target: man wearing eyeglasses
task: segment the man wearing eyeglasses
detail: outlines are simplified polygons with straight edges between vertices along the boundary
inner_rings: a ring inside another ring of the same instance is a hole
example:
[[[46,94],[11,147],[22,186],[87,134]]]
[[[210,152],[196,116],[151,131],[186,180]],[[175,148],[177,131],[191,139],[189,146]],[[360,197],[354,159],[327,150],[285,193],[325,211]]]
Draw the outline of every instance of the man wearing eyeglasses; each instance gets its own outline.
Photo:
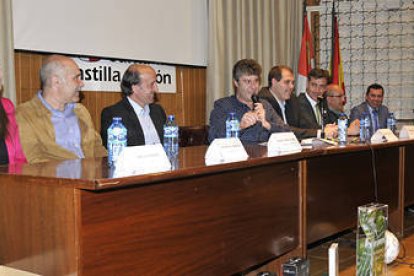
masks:
[[[247,142],[267,142],[272,132],[278,132],[289,131],[288,127],[283,121],[275,112],[269,103],[265,100],[260,99],[257,103],[253,103],[252,96],[257,96],[260,84],[260,78],[262,70],[260,65],[254,59],[241,59],[233,66],[233,84],[235,91],[235,95],[223,98],[216,101],[210,115],[209,141],[211,142],[216,138],[226,138],[226,118],[230,112],[234,112],[240,123],[240,140]]]
[[[329,110],[328,113],[329,120],[336,122],[339,117],[340,113],[344,113],[344,106],[346,102],[346,99],[344,91],[339,85],[333,84],[331,84],[327,86],[326,98]]]

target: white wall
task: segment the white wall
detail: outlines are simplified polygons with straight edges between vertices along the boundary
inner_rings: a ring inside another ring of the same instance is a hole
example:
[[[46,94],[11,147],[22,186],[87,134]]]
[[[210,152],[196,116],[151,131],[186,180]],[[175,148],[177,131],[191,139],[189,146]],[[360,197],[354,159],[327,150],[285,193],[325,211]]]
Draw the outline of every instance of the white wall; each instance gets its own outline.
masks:
[[[14,41],[15,49],[62,53],[115,58],[152,61],[156,62],[178,64],[198,65],[207,66],[207,0],[13,0]]]

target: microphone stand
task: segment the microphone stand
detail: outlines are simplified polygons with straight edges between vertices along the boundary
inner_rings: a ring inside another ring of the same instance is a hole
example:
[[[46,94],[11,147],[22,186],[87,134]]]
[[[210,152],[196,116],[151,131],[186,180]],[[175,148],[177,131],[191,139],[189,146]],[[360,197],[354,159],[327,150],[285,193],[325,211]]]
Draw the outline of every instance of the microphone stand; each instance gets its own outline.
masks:
[[[321,117],[321,138],[324,139],[325,139],[325,124],[327,117],[327,108],[325,105],[325,97],[318,97],[318,101],[320,109]]]

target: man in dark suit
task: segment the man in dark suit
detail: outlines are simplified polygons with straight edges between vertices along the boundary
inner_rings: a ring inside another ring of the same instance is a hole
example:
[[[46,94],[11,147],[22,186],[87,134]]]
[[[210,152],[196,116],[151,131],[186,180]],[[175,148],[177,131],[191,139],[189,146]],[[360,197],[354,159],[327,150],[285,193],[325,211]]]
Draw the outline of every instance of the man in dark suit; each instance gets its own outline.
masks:
[[[323,118],[321,109],[323,104],[325,104],[323,97],[326,91],[328,82],[329,74],[327,70],[316,68],[311,70],[308,76],[307,84],[305,93],[301,93],[298,97],[298,102],[300,111],[299,114],[299,128],[307,128],[320,129],[323,123],[334,123],[332,122],[322,122]]]
[[[351,109],[350,118],[350,122],[355,121],[360,119],[363,112],[369,115],[371,120],[371,133],[375,133],[376,130],[387,127],[388,108],[382,104],[384,95],[384,89],[380,84],[375,83],[370,85],[367,89],[365,98],[365,102],[361,103],[360,105],[356,106]]]
[[[333,123],[337,121],[341,113],[344,113],[344,106],[346,102],[346,97],[343,88],[336,84],[329,84],[326,91],[325,96],[328,108],[326,116],[326,121]],[[359,135],[359,122],[355,121],[350,123],[348,129],[348,135]]]
[[[123,76],[121,83],[121,88],[123,95],[123,99],[114,105],[104,108],[101,114],[101,135],[104,145],[107,146],[107,128],[111,125],[113,117],[121,117],[123,123],[127,129],[127,146],[133,146],[162,143],[163,139],[163,126],[166,121],[166,116],[165,112],[161,106],[154,103],[155,97],[155,93],[159,91],[156,81],[156,72],[150,65],[133,64],[128,67]]]
[[[268,87],[263,87],[259,94],[260,97],[267,100],[272,106],[278,115],[284,120],[299,139],[317,136],[318,127],[311,128],[301,127],[299,119],[300,117],[300,110],[297,98],[293,95],[294,87],[294,74],[292,69],[287,66],[281,65],[279,66],[275,66],[268,72]],[[335,128],[330,128],[330,126],[324,131],[330,136],[335,135]]]
[[[346,100],[344,91],[339,85],[335,84],[331,84],[327,86],[327,90],[325,94],[326,99],[328,107],[328,114],[327,112],[328,121],[336,122],[338,119],[340,114],[344,112],[345,98]]]

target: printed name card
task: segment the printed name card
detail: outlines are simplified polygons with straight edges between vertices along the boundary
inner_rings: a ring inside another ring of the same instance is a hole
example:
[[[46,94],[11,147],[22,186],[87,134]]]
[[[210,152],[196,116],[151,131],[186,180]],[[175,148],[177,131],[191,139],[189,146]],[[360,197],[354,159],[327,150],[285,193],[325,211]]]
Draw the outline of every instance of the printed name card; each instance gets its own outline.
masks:
[[[301,152],[302,148],[299,142],[293,132],[283,132],[281,133],[273,133],[269,139],[268,144],[268,157]]]
[[[205,165],[212,165],[226,163],[242,161],[247,160],[248,155],[241,142],[238,138],[220,138],[213,140],[208,149],[205,156]]]
[[[398,141],[398,139],[393,132],[389,129],[378,129],[375,133],[371,138],[371,143],[375,144],[378,143],[389,142],[393,142]]]
[[[171,164],[161,144],[154,144],[156,145],[133,146],[124,148],[119,157],[116,163],[114,172],[113,177],[123,177],[127,176],[161,172],[163,171],[167,171],[171,169]]]
[[[404,125],[401,130],[399,136],[400,139],[414,139],[414,125]]]

